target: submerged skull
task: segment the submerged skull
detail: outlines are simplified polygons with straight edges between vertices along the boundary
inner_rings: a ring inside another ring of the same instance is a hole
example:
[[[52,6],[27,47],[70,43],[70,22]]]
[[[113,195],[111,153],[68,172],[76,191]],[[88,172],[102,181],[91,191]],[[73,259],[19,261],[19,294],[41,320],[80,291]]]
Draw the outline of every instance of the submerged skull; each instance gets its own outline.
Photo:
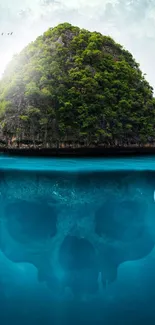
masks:
[[[114,175],[103,174],[99,176],[92,174],[79,175],[72,177],[68,174],[58,179],[51,176],[45,180],[41,175],[37,177],[37,185],[34,181],[34,188],[31,188],[31,193],[38,193],[38,198],[34,199],[27,195],[28,191],[28,185],[26,189],[26,194],[24,197],[24,190],[18,193],[18,187],[14,196],[13,191],[10,190],[11,200],[5,204],[3,220],[1,224],[1,248],[6,256],[16,262],[24,261],[34,264],[38,270],[38,280],[46,282],[49,287],[59,293],[69,287],[75,296],[80,296],[84,294],[95,294],[99,289],[100,278],[103,286],[116,280],[118,266],[125,261],[140,259],[148,255],[154,247],[155,240],[150,231],[149,219],[154,215],[154,204],[149,196],[145,187],[142,182],[141,188],[132,192],[132,182],[128,185],[130,178],[126,178],[126,182],[124,182],[124,176],[120,175],[114,180]],[[12,181],[11,185],[16,181]],[[38,185],[38,192],[36,189]],[[69,205],[67,202],[68,197]]]

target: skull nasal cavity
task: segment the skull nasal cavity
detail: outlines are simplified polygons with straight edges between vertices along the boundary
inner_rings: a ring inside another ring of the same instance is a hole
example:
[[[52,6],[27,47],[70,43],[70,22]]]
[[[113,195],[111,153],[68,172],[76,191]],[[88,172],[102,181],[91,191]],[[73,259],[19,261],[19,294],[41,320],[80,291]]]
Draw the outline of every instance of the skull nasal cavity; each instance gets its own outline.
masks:
[[[96,264],[95,251],[91,243],[87,240],[83,238],[78,238],[74,236],[66,236],[60,248],[59,255],[59,260],[62,267],[68,270],[77,270],[93,268]]]

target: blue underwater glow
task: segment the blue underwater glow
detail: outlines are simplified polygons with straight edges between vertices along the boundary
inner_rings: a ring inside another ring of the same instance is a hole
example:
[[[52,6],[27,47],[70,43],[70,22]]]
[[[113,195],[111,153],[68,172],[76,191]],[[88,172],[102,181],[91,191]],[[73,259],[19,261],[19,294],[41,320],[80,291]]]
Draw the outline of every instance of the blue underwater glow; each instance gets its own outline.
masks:
[[[50,325],[114,325],[155,324],[155,162],[155,158],[111,159],[62,159],[20,158],[9,157],[1,155],[0,160],[0,325]]]

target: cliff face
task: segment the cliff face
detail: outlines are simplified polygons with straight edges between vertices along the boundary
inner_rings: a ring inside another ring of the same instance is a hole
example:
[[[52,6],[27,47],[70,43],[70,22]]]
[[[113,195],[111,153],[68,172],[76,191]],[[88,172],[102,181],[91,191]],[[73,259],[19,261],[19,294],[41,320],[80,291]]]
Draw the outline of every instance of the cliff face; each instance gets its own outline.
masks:
[[[1,140],[10,145],[17,144],[39,144],[46,147],[51,147],[55,145],[64,146],[69,142],[73,145],[82,144],[89,146],[96,143],[113,145],[120,144],[143,144],[154,141],[155,113],[155,102],[153,96],[152,88],[145,79],[137,64],[130,53],[112,39],[96,32],[92,32],[64,23],[48,30],[25,48],[20,54],[15,56],[8,66],[0,83],[0,112]]]

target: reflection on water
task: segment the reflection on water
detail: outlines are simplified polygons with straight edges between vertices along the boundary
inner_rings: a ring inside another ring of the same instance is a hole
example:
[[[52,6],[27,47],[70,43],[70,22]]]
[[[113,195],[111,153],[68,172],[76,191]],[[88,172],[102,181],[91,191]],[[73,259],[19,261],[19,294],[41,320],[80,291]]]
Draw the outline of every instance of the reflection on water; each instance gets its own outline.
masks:
[[[146,170],[137,171],[131,170],[101,170],[93,168],[93,170],[74,171],[34,170],[1,169],[0,176],[0,298],[0,324],[7,324],[54,324],[58,325],[87,324],[104,324],[108,325],[119,324],[126,325],[130,324],[155,323],[155,247],[155,202],[154,198],[155,184],[155,172]]]

